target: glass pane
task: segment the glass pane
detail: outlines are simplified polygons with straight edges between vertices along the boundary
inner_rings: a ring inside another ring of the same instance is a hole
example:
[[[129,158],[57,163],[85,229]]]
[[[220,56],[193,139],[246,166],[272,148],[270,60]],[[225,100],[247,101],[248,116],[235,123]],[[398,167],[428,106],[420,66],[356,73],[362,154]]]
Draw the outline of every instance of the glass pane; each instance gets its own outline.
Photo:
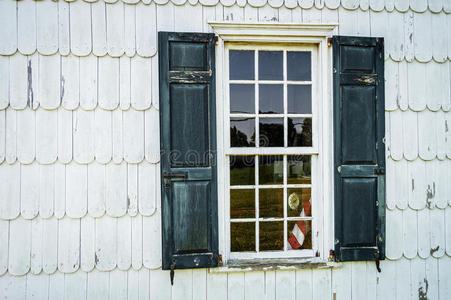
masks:
[[[283,217],[283,189],[259,189],[259,217],[264,218],[279,217]]]
[[[229,50],[229,76],[230,80],[254,80],[254,61],[255,63],[254,54],[254,50]]]
[[[288,248],[289,250],[312,249],[312,239],[311,220],[301,221],[287,221],[287,230]]]
[[[287,190],[287,199],[288,217],[311,217],[311,188],[292,188]]]
[[[230,139],[231,147],[255,147],[255,118],[230,118],[230,135],[231,133]]]
[[[278,184],[283,184],[283,156],[279,155],[264,155],[259,157],[259,184],[271,184],[269,185]]]
[[[311,81],[311,52],[293,52],[287,51],[287,79],[293,81]]]
[[[283,85],[275,84],[263,84],[259,86],[259,113],[264,114],[283,113]]]
[[[255,189],[230,189],[230,218],[255,218]]]
[[[259,128],[260,132],[259,137],[259,145],[262,147],[284,147],[284,137],[283,118],[259,118]]]
[[[283,80],[283,51],[259,51],[259,75],[258,80]]]
[[[288,147],[312,147],[312,118],[288,118]]]
[[[255,113],[255,89],[254,85],[250,84],[230,84],[230,113]]]
[[[282,221],[278,222],[260,222],[259,225],[260,226],[259,235],[260,251],[283,250],[284,244],[283,238],[284,234],[284,229],[283,222]]]
[[[255,185],[255,156],[230,156],[230,185]]]
[[[292,155],[287,157],[287,184],[311,184],[311,156],[305,155]]]
[[[288,113],[293,114],[312,114],[311,85],[288,85],[287,88]]]
[[[231,252],[255,251],[255,222],[247,222],[243,223],[230,223],[231,235]]]

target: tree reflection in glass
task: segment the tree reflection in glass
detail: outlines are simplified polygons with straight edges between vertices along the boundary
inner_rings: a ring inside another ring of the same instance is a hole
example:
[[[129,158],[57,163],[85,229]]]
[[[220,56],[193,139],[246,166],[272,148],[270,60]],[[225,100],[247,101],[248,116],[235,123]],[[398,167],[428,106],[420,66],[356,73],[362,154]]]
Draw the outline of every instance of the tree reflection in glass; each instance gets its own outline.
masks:
[[[230,139],[231,147],[255,147],[255,118],[230,118]]]
[[[259,145],[262,147],[284,147],[284,137],[283,118],[260,118],[259,123],[259,128],[260,132],[259,137]]]
[[[288,118],[288,147],[312,147],[312,118]]]

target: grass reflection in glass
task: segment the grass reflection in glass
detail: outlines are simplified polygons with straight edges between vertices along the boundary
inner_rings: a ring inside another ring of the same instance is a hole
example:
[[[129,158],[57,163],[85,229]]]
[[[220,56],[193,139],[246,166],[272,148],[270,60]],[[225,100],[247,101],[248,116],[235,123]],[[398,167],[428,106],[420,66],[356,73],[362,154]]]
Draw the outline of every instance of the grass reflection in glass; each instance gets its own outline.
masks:
[[[231,251],[234,252],[255,251],[255,222],[241,222],[239,223],[230,223],[231,241]]]

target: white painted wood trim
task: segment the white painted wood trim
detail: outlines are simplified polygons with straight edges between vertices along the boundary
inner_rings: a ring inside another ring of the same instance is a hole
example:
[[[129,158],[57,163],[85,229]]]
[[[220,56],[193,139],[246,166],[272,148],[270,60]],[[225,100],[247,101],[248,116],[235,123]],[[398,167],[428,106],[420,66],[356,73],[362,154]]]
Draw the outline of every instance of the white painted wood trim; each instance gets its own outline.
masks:
[[[219,250],[223,257],[224,264],[233,257],[229,251],[230,233],[227,229],[229,225],[228,216],[229,206],[229,186],[228,182],[229,174],[229,160],[226,155],[234,154],[231,148],[225,147],[230,143],[228,134],[224,134],[228,128],[228,121],[225,117],[229,107],[228,103],[227,76],[228,51],[226,51],[226,43],[232,42],[251,44],[255,42],[264,42],[274,44],[284,43],[317,46],[316,59],[317,68],[312,74],[318,82],[316,91],[312,93],[318,102],[316,128],[311,129],[317,132],[318,138],[314,142],[315,148],[310,148],[309,154],[313,154],[312,159],[312,167],[317,166],[311,181],[317,183],[317,188],[312,190],[312,197],[317,197],[318,205],[312,206],[312,210],[324,211],[320,219],[313,227],[321,231],[312,248],[317,249],[320,255],[319,260],[327,261],[330,249],[333,249],[333,164],[333,124],[331,83],[332,69],[331,49],[328,44],[327,38],[331,36],[337,24],[279,24],[208,22],[218,37],[216,51],[217,81],[216,85],[218,132],[223,134],[217,134],[218,154],[218,177],[219,239]],[[256,148],[272,154],[285,151]],[[305,259],[306,251],[296,251],[301,253],[298,261]],[[298,149],[306,154],[306,148]],[[319,163],[313,163],[316,157]],[[318,191],[318,195],[314,195],[314,190]],[[275,48],[281,48],[277,44]],[[315,254],[309,253],[310,257]]]

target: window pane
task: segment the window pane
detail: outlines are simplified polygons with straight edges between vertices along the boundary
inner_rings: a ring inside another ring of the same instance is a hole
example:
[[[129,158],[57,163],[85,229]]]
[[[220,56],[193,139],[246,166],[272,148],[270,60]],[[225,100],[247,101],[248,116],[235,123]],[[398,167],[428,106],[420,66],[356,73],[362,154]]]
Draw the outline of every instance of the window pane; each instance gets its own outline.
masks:
[[[259,157],[259,184],[283,184],[283,156],[279,155],[264,155]]]
[[[259,57],[259,80],[283,80],[283,51],[258,51]]]
[[[312,118],[288,118],[288,147],[312,147]]]
[[[259,145],[262,147],[284,147],[284,137],[283,118],[259,118],[259,128],[260,132],[259,137]]]
[[[243,223],[230,223],[231,233],[231,252],[255,251],[255,222],[247,222]]]
[[[230,185],[255,185],[255,156],[230,156]]]
[[[311,188],[294,188],[290,189],[287,189],[287,199],[288,217],[311,217],[311,200],[310,202],[311,194]]]
[[[259,87],[259,113],[264,114],[283,113],[283,85],[275,84],[260,84]]]
[[[255,89],[254,85],[244,84],[230,84],[230,113],[255,113]]]
[[[230,80],[254,80],[254,50],[229,50],[229,76]]]
[[[311,184],[311,156],[305,155],[292,155],[287,157],[287,184]]]
[[[260,226],[259,235],[260,251],[283,250],[284,244],[283,238],[284,234],[284,229],[283,222],[260,222],[259,225]]]
[[[231,147],[255,147],[255,118],[230,118],[230,135],[231,133],[230,139]]]
[[[255,189],[230,189],[230,218],[255,218]]]
[[[293,81],[311,81],[311,52],[293,52],[287,51],[287,79]]]
[[[307,221],[301,220],[303,221],[287,221],[287,230],[288,248],[289,250],[312,249],[311,220],[305,220]]]
[[[278,217],[283,217],[283,189],[259,189],[259,217],[265,218]]]
[[[311,85],[288,85],[287,88],[288,113],[293,114],[312,114],[312,105]]]

